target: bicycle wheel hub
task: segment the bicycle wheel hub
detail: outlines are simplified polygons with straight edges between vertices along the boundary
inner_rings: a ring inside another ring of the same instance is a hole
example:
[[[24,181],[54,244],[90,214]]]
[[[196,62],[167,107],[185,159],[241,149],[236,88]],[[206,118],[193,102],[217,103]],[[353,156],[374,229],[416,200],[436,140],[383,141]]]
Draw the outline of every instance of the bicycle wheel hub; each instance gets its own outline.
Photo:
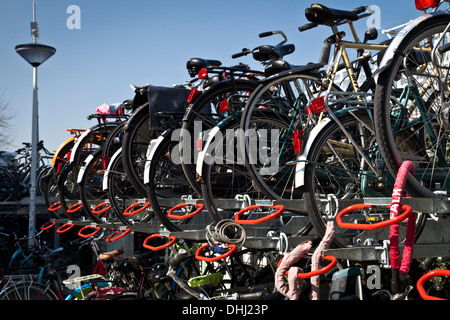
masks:
[[[437,115],[437,119],[439,126],[447,131],[450,131],[450,102],[445,102],[439,109]]]

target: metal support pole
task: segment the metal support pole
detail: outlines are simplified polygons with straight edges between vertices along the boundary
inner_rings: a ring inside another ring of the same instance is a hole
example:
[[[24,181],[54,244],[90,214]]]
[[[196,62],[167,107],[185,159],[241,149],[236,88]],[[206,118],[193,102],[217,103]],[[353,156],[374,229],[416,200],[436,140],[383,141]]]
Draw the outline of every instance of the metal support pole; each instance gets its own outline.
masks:
[[[37,73],[37,67],[33,67],[33,99],[32,122],[32,130],[31,153],[31,165],[30,188],[30,195],[29,218],[29,247],[34,246],[35,242],[36,218],[36,189],[37,167],[38,152],[37,148],[38,142],[38,96]]]

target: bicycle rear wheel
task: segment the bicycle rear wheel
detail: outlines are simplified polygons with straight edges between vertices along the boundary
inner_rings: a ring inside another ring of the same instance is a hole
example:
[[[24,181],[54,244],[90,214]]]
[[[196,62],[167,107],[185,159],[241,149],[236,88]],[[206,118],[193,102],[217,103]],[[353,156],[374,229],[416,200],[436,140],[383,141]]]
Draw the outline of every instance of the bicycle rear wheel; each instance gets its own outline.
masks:
[[[220,129],[210,144],[202,151],[204,154],[201,177],[202,195],[209,213],[215,222],[232,218],[238,210],[242,209],[246,202],[250,205],[249,200],[256,201],[273,200],[260,190],[253,177],[247,169],[241,153],[241,135],[247,134],[240,127],[239,119],[230,118],[227,123],[221,123]],[[266,169],[276,165],[278,160],[284,161],[284,153],[278,153],[279,148],[278,141],[285,141],[284,136],[288,132],[289,120],[281,116],[275,111],[267,109],[261,109],[252,113],[252,118],[249,122],[254,134],[250,135],[247,139],[256,139],[255,145],[266,146],[268,150],[257,149],[266,153],[264,162]],[[282,217],[281,222],[277,220],[264,223],[265,228],[282,228],[291,223],[289,229],[291,234],[303,235],[308,233],[311,229],[311,225],[306,214],[300,211],[285,210]],[[280,178],[280,180],[266,183],[273,188],[284,187],[288,182]],[[285,146],[288,151],[292,148],[290,140]],[[267,179],[273,179],[273,175],[268,175]]]
[[[209,87],[188,107],[183,119],[183,123],[181,129],[180,139],[182,167],[186,177],[197,193],[201,195],[201,188],[195,174],[195,166],[199,150],[197,144],[203,133],[207,132],[231,114],[239,115],[251,93],[256,89],[257,85],[256,81],[239,79],[221,81]],[[226,105],[226,108],[220,107],[221,104]],[[232,101],[227,100],[232,99]]]
[[[56,294],[52,289],[48,288],[38,283],[24,282],[13,285],[9,288],[4,291],[0,296],[0,300],[6,301],[17,300],[26,300],[30,301],[43,300],[41,301],[50,300],[59,300]]]
[[[105,177],[106,181],[106,190],[108,199],[115,216],[119,218],[125,225],[133,225],[145,222],[147,222],[155,216],[150,210],[144,210],[139,213],[132,215],[124,215],[125,210],[131,205],[142,199],[141,195],[134,187],[129,180],[123,166],[122,156],[122,149],[119,149],[110,160]]]
[[[375,99],[375,127],[381,150],[387,166],[393,175],[396,175],[402,163],[407,160],[411,161],[415,167],[414,177],[410,174],[407,182],[406,189],[410,195],[417,197],[447,197],[450,193],[450,127],[448,115],[450,100],[450,91],[447,80],[449,75],[449,62],[450,53],[447,48],[450,34],[448,28],[450,21],[450,14],[438,14],[421,22],[408,33],[404,37],[396,49],[388,69],[379,76]],[[411,145],[410,141],[416,141],[415,145]]]
[[[253,92],[246,105],[241,120],[241,129],[246,133],[266,129],[252,119],[259,116],[260,110],[272,110],[272,118],[278,117],[281,122],[285,123],[283,134],[278,141],[279,146],[278,155],[273,154],[269,146],[265,146],[268,152],[264,153],[255,151],[250,140],[245,135],[241,136],[240,145],[246,166],[259,190],[271,199],[296,199],[301,198],[301,191],[293,188],[295,167],[288,162],[296,159],[293,144],[295,131],[304,129],[305,135],[314,124],[308,117],[306,107],[309,101],[320,96],[326,92],[327,88],[326,84],[322,82],[318,76],[303,74],[295,74],[264,82]],[[276,158],[276,166],[268,167],[267,154],[272,154]]]
[[[309,150],[306,162],[304,181],[304,198],[306,207],[315,231],[321,237],[325,236],[327,222],[335,219],[337,214],[351,204],[362,203],[364,198],[371,197],[391,197],[395,180],[386,168],[376,166],[382,164],[380,153],[377,147],[370,116],[366,110],[354,111],[342,113],[338,118],[340,123],[375,167],[381,170],[380,180],[365,160],[357,151],[356,147],[336,121],[329,121],[314,141]],[[340,247],[362,244],[368,241],[385,240],[389,239],[389,227],[375,230],[351,229],[341,228],[335,224],[334,244]],[[364,210],[356,210],[345,217],[345,223],[371,223],[391,218],[389,210],[381,210],[369,213]],[[416,238],[418,238],[425,222],[425,215],[418,213],[416,233]],[[403,239],[406,233],[406,228],[402,223],[400,232]]]
[[[152,210],[156,215],[162,224],[170,231],[181,231],[190,228],[205,229],[207,224],[211,222],[208,214],[197,207],[190,205],[180,207],[179,210],[172,208],[190,199],[197,199],[200,197],[195,191],[187,179],[181,166],[179,146],[179,142],[171,140],[171,130],[161,136],[163,139],[154,152],[149,160],[149,169],[145,171],[148,177],[148,181],[146,185],[148,197]],[[187,215],[196,212],[195,216],[191,217]],[[173,217],[169,216],[173,213]]]

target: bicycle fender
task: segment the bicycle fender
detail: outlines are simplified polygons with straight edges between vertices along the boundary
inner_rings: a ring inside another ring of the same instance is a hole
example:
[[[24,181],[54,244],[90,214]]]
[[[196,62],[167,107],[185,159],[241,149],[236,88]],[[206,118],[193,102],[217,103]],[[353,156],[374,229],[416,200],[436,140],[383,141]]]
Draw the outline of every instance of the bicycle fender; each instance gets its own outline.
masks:
[[[196,171],[199,177],[203,176],[202,175],[202,170],[205,159],[208,153],[207,152],[214,138],[218,132],[220,132],[221,127],[217,125],[212,129],[210,131],[208,135],[205,143],[201,151],[200,150],[197,157],[196,170]]]
[[[149,173],[151,161],[154,155],[154,154],[161,143],[166,139],[170,139],[171,133],[174,131],[171,129],[164,131],[157,139],[152,139],[149,144],[147,149],[146,160],[144,170],[144,184],[147,185],[150,181]]]
[[[313,75],[318,73],[320,69],[325,65],[321,63],[312,63],[310,64],[294,67],[291,69],[286,70],[270,76],[259,81],[258,80],[258,84],[265,84],[268,82],[291,75],[298,74],[302,74]]]
[[[395,37],[387,49],[377,70],[373,74],[376,83],[378,84],[379,75],[385,72],[390,70],[390,67],[393,61],[393,58],[400,44],[411,31],[425,21],[439,15],[448,14],[444,11],[437,11],[437,12],[425,14],[409,22]]]
[[[81,143],[87,135],[88,135],[93,131],[92,129],[88,129],[78,138],[77,138],[74,146],[72,149],[72,151],[76,151],[81,144]],[[70,158],[69,163],[71,163],[74,161],[75,153],[77,152],[72,152]]]
[[[78,173],[77,180],[77,184],[80,184],[83,178],[83,176],[86,171],[86,169],[89,164],[94,158],[92,154],[91,152],[84,162],[84,164],[80,169]]]
[[[72,137],[68,139],[62,144],[61,144],[55,153],[52,159],[52,166],[55,166],[58,159],[63,157],[60,156],[60,154],[61,150],[67,145],[71,143],[74,144],[75,142],[74,143],[75,138],[73,137]]]
[[[295,173],[295,178],[294,183],[296,188],[304,186],[305,169],[307,162],[306,162],[308,155],[310,149],[314,141],[320,134],[322,130],[326,125],[332,121],[332,117],[325,117],[322,122],[316,125],[313,129],[309,134],[303,151],[297,158]]]
[[[108,166],[104,174],[103,179],[102,190],[106,191],[107,189],[108,191],[108,185],[109,173],[111,170],[112,164],[115,162],[116,158],[120,156],[122,151],[122,148],[119,148],[114,154],[111,158],[108,164]]]

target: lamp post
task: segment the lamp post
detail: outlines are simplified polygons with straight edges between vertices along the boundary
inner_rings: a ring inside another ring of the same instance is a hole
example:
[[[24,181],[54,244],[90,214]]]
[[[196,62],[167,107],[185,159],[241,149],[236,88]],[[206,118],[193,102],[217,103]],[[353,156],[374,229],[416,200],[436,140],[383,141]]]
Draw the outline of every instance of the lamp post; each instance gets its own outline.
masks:
[[[38,26],[36,19],[35,1],[33,0],[33,21],[31,24],[31,34],[32,32],[33,43],[18,45],[15,48],[16,52],[29,63],[33,66],[33,94],[32,117],[32,129],[31,152],[30,196],[29,215],[29,226],[28,230],[29,240],[29,246],[34,246],[36,218],[36,188],[37,166],[37,161],[39,154],[37,148],[39,136],[38,121],[38,100],[37,71],[38,67],[55,54],[56,49],[36,42],[39,35]]]

